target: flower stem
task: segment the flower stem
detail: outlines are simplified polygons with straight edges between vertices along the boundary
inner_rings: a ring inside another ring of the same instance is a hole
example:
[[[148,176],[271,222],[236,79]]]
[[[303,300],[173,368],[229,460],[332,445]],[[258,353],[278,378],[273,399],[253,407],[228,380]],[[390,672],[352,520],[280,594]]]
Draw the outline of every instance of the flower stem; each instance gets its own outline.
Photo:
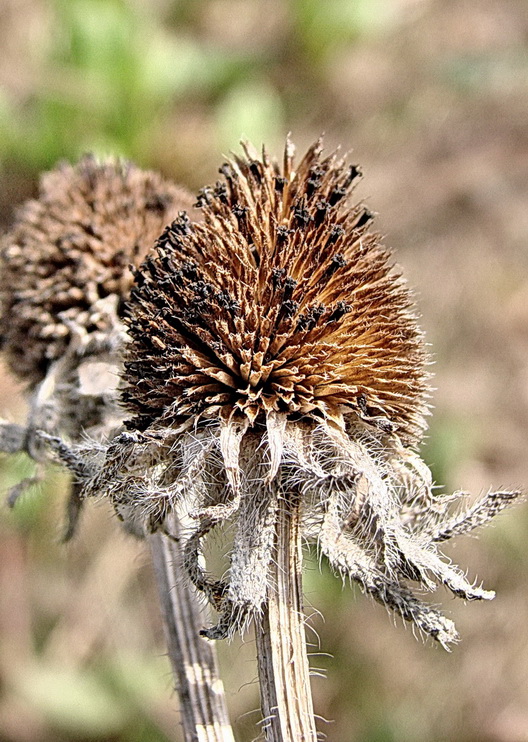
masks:
[[[302,561],[298,501],[294,499],[280,499],[278,508],[275,547],[267,602],[262,616],[256,626],[256,637],[262,711],[267,742],[316,742],[317,738],[311,692],[302,603]]]
[[[202,612],[192,588],[182,581],[183,568],[181,548],[178,541],[156,532],[149,537],[157,581],[169,655],[177,689],[180,697],[182,724],[185,742],[235,742],[229,721],[223,685],[219,677],[214,645],[199,636],[199,628],[203,622]],[[172,517],[170,525],[171,531],[177,538],[178,532],[176,518]]]

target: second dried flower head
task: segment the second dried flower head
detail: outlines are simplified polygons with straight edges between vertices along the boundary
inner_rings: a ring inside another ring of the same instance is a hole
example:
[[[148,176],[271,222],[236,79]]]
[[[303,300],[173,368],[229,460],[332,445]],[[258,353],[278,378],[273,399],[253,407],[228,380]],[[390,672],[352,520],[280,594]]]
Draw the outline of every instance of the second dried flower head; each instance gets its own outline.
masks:
[[[465,599],[486,599],[494,596],[473,583],[438,552],[438,543],[487,522],[519,493],[489,493],[468,509],[453,513],[453,498],[434,496],[430,472],[415,451],[425,428],[428,392],[424,340],[416,322],[411,295],[376,234],[370,231],[372,216],[363,206],[351,206],[347,201],[360,172],[335,154],[325,157],[319,140],[295,167],[293,146],[288,141],[282,166],[244,146],[245,155],[221,166],[224,180],[200,192],[204,221],[194,225],[183,215],[165,230],[152,254],[137,271],[126,316],[130,341],[125,350],[125,404],[131,415],[127,430],[108,445],[82,450],[86,494],[109,495],[119,515],[151,530],[161,527],[168,513],[175,512],[195,523],[186,537],[185,562],[190,578],[220,612],[219,623],[204,633],[211,638],[227,636],[257,614],[265,602],[277,513],[284,499],[296,502],[304,538],[317,543],[336,571],[358,582],[362,589],[447,647],[458,638],[452,622],[412,592],[411,585],[430,590],[441,584]],[[204,538],[225,521],[234,524],[229,574],[217,580],[205,571],[202,558]]]
[[[134,279],[128,265],[140,263],[165,225],[186,208],[194,217],[191,193],[151,172],[143,171],[131,163],[111,158],[103,161],[86,154],[76,165],[61,164],[41,177],[38,197],[27,202],[18,209],[12,229],[0,238],[0,346],[6,361],[15,375],[27,382],[28,414],[24,427],[0,420],[0,451],[25,451],[38,463],[36,475],[20,482],[11,489],[7,502],[12,505],[27,487],[41,480],[46,453],[36,435],[37,430],[60,435],[71,441],[108,436],[122,425],[122,408],[118,407],[117,390],[121,361],[119,350],[125,334],[121,320],[122,309]],[[68,511],[68,525],[64,538],[72,537],[81,504],[74,484]]]

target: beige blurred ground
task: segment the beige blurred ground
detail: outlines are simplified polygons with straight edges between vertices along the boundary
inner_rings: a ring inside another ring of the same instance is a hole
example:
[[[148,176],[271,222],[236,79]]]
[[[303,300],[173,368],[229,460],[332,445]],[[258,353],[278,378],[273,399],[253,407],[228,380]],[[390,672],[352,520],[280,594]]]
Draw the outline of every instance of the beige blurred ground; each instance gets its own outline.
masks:
[[[379,215],[377,223],[414,289],[434,356],[434,413],[424,454],[440,483],[476,493],[491,486],[528,486],[528,4],[523,0],[413,0],[371,5],[384,11],[346,43],[321,48],[296,26],[296,3],[211,0],[189,9],[185,29],[205,44],[261,52],[268,61],[258,70],[257,93],[278,97],[276,116],[263,128],[277,154],[279,142],[290,129],[300,151],[323,130],[329,147],[342,143],[366,173],[359,193]],[[120,742],[178,740],[176,702],[168,703],[170,684],[148,560],[143,546],[122,535],[104,506],[91,506],[77,541],[66,548],[56,544],[65,482],[55,473],[42,494],[33,493],[17,514],[2,512],[0,522],[0,742],[66,742],[74,739]],[[415,639],[410,629],[394,625],[383,609],[344,587],[312,558],[306,574],[307,599],[322,653],[313,663],[326,669],[327,678],[314,680],[316,709],[329,723],[320,725],[333,742],[528,742],[528,505],[505,515],[477,539],[461,539],[448,553],[499,593],[493,604],[465,606],[442,593],[437,598],[455,619],[464,641],[450,654]],[[240,87],[165,109],[156,124],[148,162],[194,187],[215,180],[222,150],[233,148],[242,132],[231,123],[231,142],[225,132]],[[0,83],[25,102],[43,82],[29,54],[32,39],[54,31],[38,20],[48,18],[46,4],[32,0],[0,2]],[[258,718],[252,639],[220,648],[239,740],[253,739]],[[7,160],[0,176],[3,221],[16,201],[34,190],[34,176]],[[0,416],[14,419],[22,410],[14,381],[3,371],[0,378]],[[21,465],[2,461],[4,489],[18,476]],[[61,696],[88,719],[84,727],[61,710]],[[162,18],[170,17],[171,3],[158,0],[153,6]]]

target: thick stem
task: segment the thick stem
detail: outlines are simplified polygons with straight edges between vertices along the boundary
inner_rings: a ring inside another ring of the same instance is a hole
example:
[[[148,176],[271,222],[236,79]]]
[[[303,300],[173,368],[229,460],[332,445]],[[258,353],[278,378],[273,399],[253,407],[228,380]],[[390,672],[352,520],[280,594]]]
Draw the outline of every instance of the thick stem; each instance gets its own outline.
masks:
[[[199,629],[205,620],[192,587],[181,579],[184,574],[182,552],[179,542],[156,532],[149,537],[157,580],[168,650],[176,685],[180,698],[182,723],[185,742],[235,742],[229,721],[223,685],[219,677],[214,644],[200,637]],[[177,538],[178,534],[176,519],[172,517],[170,525],[171,531]]]
[[[265,733],[267,742],[317,742],[317,737],[311,692],[302,603],[302,561],[298,501],[290,499],[280,499],[278,507],[275,546],[267,601],[261,618],[256,624],[256,636],[261,699]]]

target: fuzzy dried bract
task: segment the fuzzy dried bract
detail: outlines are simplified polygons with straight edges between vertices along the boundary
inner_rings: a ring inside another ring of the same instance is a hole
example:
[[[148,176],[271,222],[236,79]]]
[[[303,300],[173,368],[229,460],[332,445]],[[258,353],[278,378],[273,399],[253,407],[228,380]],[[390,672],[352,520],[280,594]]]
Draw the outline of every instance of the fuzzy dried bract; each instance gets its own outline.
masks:
[[[218,625],[206,631],[208,637],[226,636],[260,611],[265,600],[278,510],[285,499],[298,503],[304,538],[317,543],[337,572],[359,583],[362,589],[447,647],[458,637],[452,622],[412,592],[411,585],[430,590],[442,583],[456,595],[468,599],[487,599],[493,595],[477,586],[438,552],[437,543],[486,522],[519,494],[504,492],[488,494],[477,504],[457,514],[453,499],[433,496],[430,472],[415,451],[425,428],[428,392],[424,340],[416,321],[411,294],[376,233],[370,231],[372,215],[363,205],[350,205],[348,199],[361,172],[336,154],[324,157],[319,140],[295,167],[293,146],[288,141],[282,166],[245,145],[244,154],[221,166],[223,180],[199,193],[204,221],[195,225],[183,214],[167,228],[158,241],[155,251],[137,271],[127,312],[129,341],[125,351],[125,403],[132,416],[127,424],[129,432],[114,440],[107,449],[77,452],[89,460],[85,484],[88,494],[108,494],[120,515],[155,530],[172,510],[192,517],[197,525],[187,536],[185,566],[194,584],[204,592],[220,613]],[[229,521],[235,525],[228,578],[215,579],[205,571],[202,558],[204,539],[216,525]]]

